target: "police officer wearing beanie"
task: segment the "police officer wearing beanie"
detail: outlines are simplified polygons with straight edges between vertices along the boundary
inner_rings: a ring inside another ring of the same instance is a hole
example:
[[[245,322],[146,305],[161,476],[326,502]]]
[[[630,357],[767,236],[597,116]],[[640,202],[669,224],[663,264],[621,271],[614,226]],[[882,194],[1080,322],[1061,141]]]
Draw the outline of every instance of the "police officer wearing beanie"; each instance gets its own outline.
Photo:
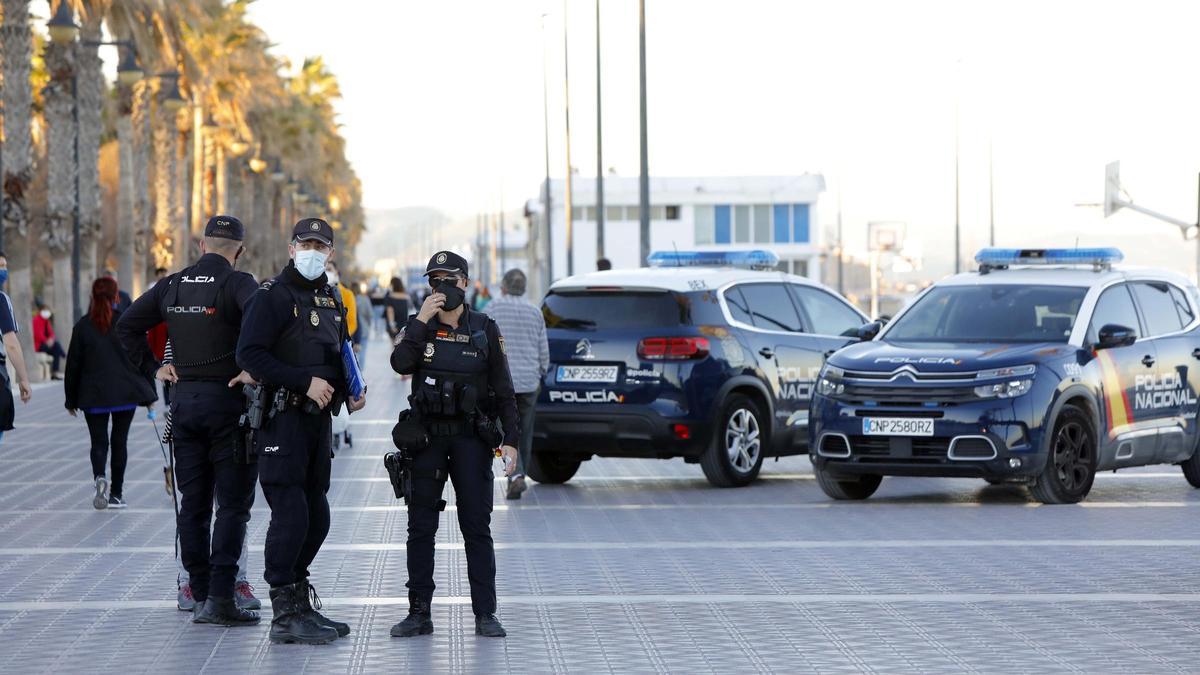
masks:
[[[146,374],[174,385],[171,407],[176,485],[182,497],[177,520],[181,560],[188,573],[195,604],[193,623],[229,626],[258,624],[259,613],[238,607],[234,598],[235,577],[255,494],[256,467],[236,452],[238,419],[243,411],[242,385],[250,379],[236,364],[235,352],[245,307],[258,285],[252,276],[233,267],[243,250],[244,226],[237,218],[220,214],[208,220],[200,246],[202,257],[193,265],[158,282],[124,312],[116,328],[119,339],[135,365]],[[173,363],[159,364],[149,349],[146,333],[164,321],[173,350]],[[218,511],[209,536],[215,494]]]
[[[412,468],[413,497],[409,498],[407,556],[410,614],[390,631],[394,637],[409,637],[433,632],[430,605],[434,590],[434,543],[445,502],[440,499],[447,477],[454,484],[459,524],[464,538],[476,634],[491,637],[505,637],[505,630],[496,616],[496,563],[490,527],[494,487],[492,463],[496,446],[502,444],[506,476],[516,469],[518,429],[514,391],[499,329],[492,319],[463,305],[469,278],[467,260],[447,250],[432,256],[426,270],[432,292],[398,337],[390,362],[396,373],[413,375],[410,402],[415,420],[423,426],[430,446],[413,453]],[[498,415],[502,423],[502,437],[491,426]]]
[[[327,282],[324,264],[334,256],[334,232],[327,222],[318,218],[305,218],[296,223],[289,247],[290,261],[278,276],[262,284],[248,306],[237,350],[237,363],[266,386],[269,400],[275,403],[273,415],[264,423],[255,440],[260,482],[272,513],[265,544],[265,579],[269,583],[273,614],[270,641],[321,644],[349,634],[349,625],[331,620],[319,613],[320,602],[309,581],[310,567],[329,531],[330,511],[326,495],[330,485],[332,450],[331,415],[346,404],[352,413],[365,406],[365,397],[349,400],[341,352],[342,344],[348,337],[345,310],[336,291]]]

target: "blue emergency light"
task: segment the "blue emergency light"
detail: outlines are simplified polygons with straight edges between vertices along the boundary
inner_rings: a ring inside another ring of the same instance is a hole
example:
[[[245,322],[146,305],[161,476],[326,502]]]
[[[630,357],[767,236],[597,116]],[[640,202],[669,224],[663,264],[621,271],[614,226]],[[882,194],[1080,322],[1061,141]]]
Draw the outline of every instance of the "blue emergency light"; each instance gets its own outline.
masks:
[[[734,267],[761,270],[775,269],[779,263],[779,257],[772,252],[761,250],[746,250],[742,251],[658,251],[651,254],[646,260],[650,267]]]
[[[992,269],[1002,269],[1011,265],[1090,265],[1097,269],[1104,269],[1123,260],[1123,254],[1119,249],[1111,247],[1048,249],[1012,249],[990,248],[981,249],[975,256],[975,260],[980,266],[980,271],[985,272]]]

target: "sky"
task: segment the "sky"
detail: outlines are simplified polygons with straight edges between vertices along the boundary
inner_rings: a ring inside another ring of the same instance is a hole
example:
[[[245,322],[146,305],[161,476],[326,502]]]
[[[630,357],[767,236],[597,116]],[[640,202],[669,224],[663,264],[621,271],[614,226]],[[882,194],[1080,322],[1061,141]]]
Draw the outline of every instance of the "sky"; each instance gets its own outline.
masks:
[[[1115,243],[1127,247],[1131,263],[1171,267],[1191,275],[1196,259],[1194,242],[1184,243],[1177,228],[1127,211],[1106,219],[1095,205],[1102,200],[1104,164],[1120,159],[1123,183],[1137,203],[1190,222],[1196,220],[1200,144],[1194,27],[1200,23],[1200,2],[927,2],[767,0],[646,0],[649,163],[653,175],[786,175],[824,173],[830,186],[819,209],[824,225],[833,224],[840,200],[848,247],[865,246],[867,221],[906,221],[910,237],[920,240],[930,267],[949,266],[955,216],[955,147],[958,151],[959,214],[966,256],[985,243],[993,210],[999,245],[1030,246]],[[518,206],[536,195],[544,173],[543,72],[547,78],[551,172],[565,175],[564,11],[567,19],[572,164],[585,179],[596,172],[596,6],[593,0],[323,0],[256,0],[250,15],[277,42],[276,52],[298,63],[307,55],[322,54],[340,81],[344,98],[338,106],[351,160],[362,179],[367,208],[431,206],[455,216]],[[636,0],[601,0],[603,166],[629,176],[638,174],[638,17]]]

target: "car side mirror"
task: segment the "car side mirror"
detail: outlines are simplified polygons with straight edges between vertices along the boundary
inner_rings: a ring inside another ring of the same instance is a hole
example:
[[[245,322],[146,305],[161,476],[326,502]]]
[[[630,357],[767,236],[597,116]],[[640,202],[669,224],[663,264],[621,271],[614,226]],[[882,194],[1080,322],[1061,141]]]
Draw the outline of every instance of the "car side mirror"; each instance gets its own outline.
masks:
[[[1136,342],[1138,335],[1134,329],[1122,325],[1112,324],[1105,324],[1099,331],[1096,349],[1105,349],[1128,346]]]
[[[883,323],[879,321],[874,321],[859,327],[854,335],[861,341],[869,341],[874,339],[879,333],[883,326]]]

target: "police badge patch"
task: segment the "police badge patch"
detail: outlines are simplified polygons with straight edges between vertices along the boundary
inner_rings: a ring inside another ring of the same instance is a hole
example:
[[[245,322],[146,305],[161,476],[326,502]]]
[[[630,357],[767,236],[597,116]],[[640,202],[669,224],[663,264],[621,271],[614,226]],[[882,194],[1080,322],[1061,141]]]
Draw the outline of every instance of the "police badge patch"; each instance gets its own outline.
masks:
[[[309,318],[311,324],[315,327],[319,326],[320,318],[316,310],[311,310]]]
[[[432,358],[435,353],[435,347],[433,342],[427,343],[425,348],[424,353],[425,358]]]

